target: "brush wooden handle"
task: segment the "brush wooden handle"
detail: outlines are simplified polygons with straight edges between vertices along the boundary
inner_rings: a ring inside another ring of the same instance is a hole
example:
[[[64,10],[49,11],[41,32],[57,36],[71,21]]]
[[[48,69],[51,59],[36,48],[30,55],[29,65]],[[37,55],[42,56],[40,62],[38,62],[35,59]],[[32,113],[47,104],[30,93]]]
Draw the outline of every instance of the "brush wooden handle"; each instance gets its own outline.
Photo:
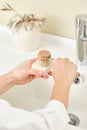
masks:
[[[38,54],[38,59],[43,61],[47,61],[50,57],[51,59],[51,53],[49,51],[45,50],[41,50]]]

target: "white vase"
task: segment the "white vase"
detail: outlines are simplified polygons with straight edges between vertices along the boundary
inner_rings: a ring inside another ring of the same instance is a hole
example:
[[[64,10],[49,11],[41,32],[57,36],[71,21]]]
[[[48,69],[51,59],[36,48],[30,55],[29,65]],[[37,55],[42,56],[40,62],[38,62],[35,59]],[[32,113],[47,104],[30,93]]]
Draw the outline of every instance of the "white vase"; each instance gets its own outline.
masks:
[[[31,25],[30,27],[29,25],[27,30],[25,30],[24,26],[22,26],[18,29],[16,30],[18,31],[13,31],[12,34],[12,46],[22,50],[25,51],[32,51],[39,48],[41,43],[41,31],[36,27],[34,26],[31,30]]]

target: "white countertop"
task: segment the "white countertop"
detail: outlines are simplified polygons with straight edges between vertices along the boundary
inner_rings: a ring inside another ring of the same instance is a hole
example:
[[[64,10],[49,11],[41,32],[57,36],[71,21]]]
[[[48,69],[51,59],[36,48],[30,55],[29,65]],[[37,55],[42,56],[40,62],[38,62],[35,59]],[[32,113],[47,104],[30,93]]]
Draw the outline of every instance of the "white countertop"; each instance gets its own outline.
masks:
[[[39,50],[45,49],[50,51],[52,55],[53,58],[61,57],[65,57],[69,58],[73,61],[76,62],[76,51],[75,40],[73,39],[67,38],[56,36],[55,36],[48,34],[42,34],[42,42],[40,48],[37,49],[37,50],[30,52],[24,52],[15,48],[12,48],[11,44],[11,40],[10,37],[9,32],[6,26],[4,26],[0,25],[0,75],[5,73],[9,71],[25,60],[28,59],[35,57],[36,57],[37,54]],[[67,125],[65,129],[66,130],[85,130],[87,129],[82,129],[78,127],[70,126],[72,125]]]
[[[31,58],[36,57],[39,50],[45,49],[50,51],[52,53],[52,57],[54,58],[61,57],[67,57],[75,61],[76,60],[75,57],[75,49],[73,48],[72,50],[72,47],[76,47],[75,46],[75,40],[67,38],[60,37],[47,34],[42,34],[42,42],[40,48],[37,49],[37,50],[30,52],[24,52],[15,48],[14,49],[11,45],[11,41],[10,37],[9,32],[6,26],[0,26],[0,74],[6,73],[6,72],[10,70],[16,66],[21,62],[24,60]]]
[[[62,130],[87,130],[87,129],[85,129],[78,127],[70,125],[66,125],[64,129]]]

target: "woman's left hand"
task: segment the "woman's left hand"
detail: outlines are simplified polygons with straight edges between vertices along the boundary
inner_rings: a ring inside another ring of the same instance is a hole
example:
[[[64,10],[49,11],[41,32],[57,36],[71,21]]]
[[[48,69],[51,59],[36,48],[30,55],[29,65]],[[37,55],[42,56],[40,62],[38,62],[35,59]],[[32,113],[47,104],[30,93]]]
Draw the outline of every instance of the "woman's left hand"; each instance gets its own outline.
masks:
[[[33,58],[35,59],[31,59],[26,61],[21,65],[15,69],[11,71],[13,78],[15,78],[16,84],[17,85],[25,84],[26,83],[30,82],[35,79],[38,78],[45,78],[45,79],[49,78],[49,75],[52,75],[52,72],[49,72],[48,75],[44,75],[42,71],[40,70],[36,70],[31,67],[32,65],[37,59]]]

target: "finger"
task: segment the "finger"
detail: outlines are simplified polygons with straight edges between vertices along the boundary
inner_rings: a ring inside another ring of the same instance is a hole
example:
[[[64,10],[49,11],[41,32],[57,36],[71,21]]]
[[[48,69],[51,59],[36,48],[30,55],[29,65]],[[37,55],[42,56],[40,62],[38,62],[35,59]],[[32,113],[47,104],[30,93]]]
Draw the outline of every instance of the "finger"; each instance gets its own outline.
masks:
[[[30,66],[38,59],[36,58],[32,58],[34,59],[30,59],[26,61],[29,65]]]
[[[59,61],[61,61],[61,58],[55,58],[57,59],[53,59],[52,65]]]
[[[42,78],[47,79],[50,77],[47,75],[42,75],[41,79]]]
[[[55,59],[53,60],[55,63],[56,59],[58,61],[62,59],[62,58],[61,59],[60,57]]]
[[[77,66],[74,62],[70,61],[71,65],[72,63],[77,70]]]
[[[32,58],[34,59],[30,59],[30,63],[32,64],[38,59],[36,58]]]
[[[64,58],[63,60],[67,61],[66,62],[70,61],[69,58]]]
[[[80,73],[78,71],[76,74],[76,77],[80,77]]]
[[[48,75],[52,76],[53,72],[51,70],[50,72],[49,70]]]
[[[41,78],[48,79],[50,77],[47,75],[43,75],[41,76],[36,76],[36,78]]]
[[[42,76],[43,75],[43,71],[34,69],[32,68],[30,68],[29,73],[29,74],[38,76]]]

